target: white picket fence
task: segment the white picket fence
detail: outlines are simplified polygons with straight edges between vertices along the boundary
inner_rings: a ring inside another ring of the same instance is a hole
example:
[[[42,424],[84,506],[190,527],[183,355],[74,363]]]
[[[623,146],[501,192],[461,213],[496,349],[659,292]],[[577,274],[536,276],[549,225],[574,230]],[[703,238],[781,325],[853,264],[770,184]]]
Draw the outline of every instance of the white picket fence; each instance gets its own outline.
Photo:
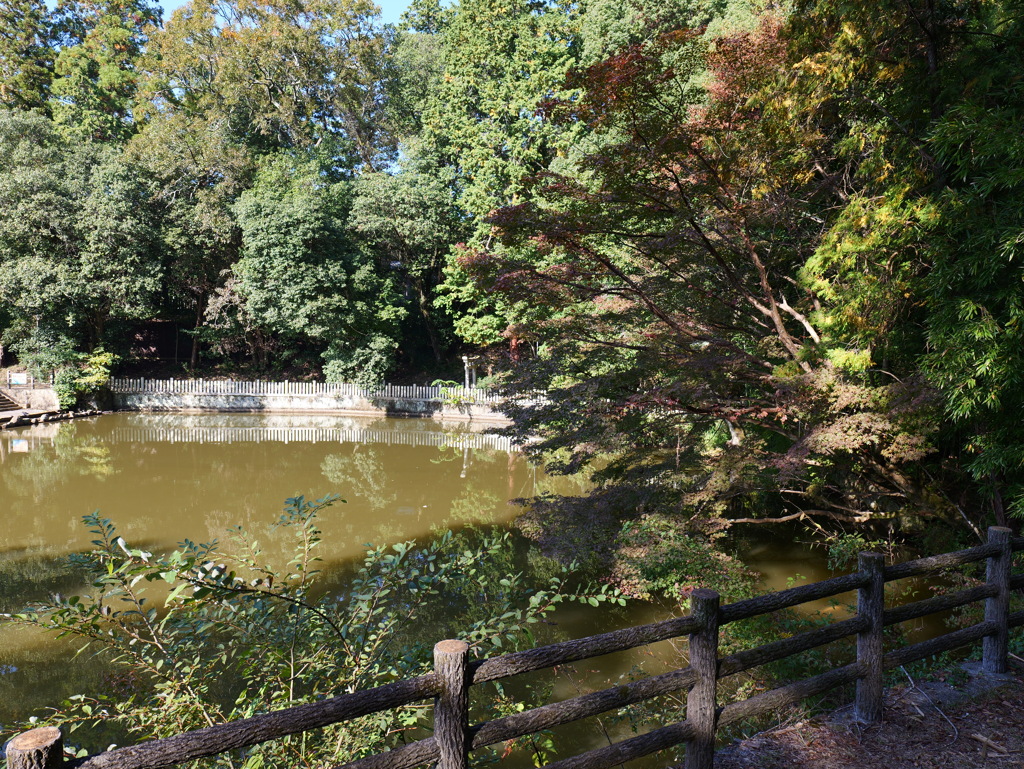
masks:
[[[496,404],[503,400],[502,396],[488,390],[458,386],[385,385],[375,389],[367,389],[353,384],[318,382],[284,381],[236,381],[232,380],[113,378],[109,384],[114,393],[133,394],[245,395],[326,395],[338,397],[455,402],[462,404]]]

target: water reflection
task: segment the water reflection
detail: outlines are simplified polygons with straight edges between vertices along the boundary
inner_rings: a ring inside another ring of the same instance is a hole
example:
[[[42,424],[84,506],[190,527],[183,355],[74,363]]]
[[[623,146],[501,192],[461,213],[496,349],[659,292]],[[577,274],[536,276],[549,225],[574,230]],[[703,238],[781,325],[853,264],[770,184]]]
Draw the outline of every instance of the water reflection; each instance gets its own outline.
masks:
[[[448,429],[426,420],[357,419],[331,416],[201,415],[158,415],[116,414],[93,419],[34,426],[0,433],[0,496],[9,524],[0,534],[0,609],[7,612],[53,593],[71,594],[83,590],[83,576],[68,565],[67,554],[89,548],[90,537],[80,518],[98,508],[132,545],[155,551],[172,548],[185,537],[201,541],[224,538],[226,529],[240,525],[256,535],[264,551],[285,558],[285,542],[275,543],[272,526],[285,498],[298,494],[316,498],[334,492],[348,501],[328,509],[321,518],[323,584],[344,584],[354,560],[362,558],[365,543],[385,543],[428,536],[436,530],[474,523],[505,525],[520,512],[509,500],[547,492],[579,492],[581,480],[545,478],[502,438],[457,425]],[[112,670],[100,660],[74,656],[78,646],[8,624],[0,628],[0,729],[73,693],[105,690]],[[654,619],[652,607],[594,611],[571,605],[553,621],[537,627],[538,644]],[[490,568],[530,572],[540,580],[554,567],[520,540],[516,552]],[[615,681],[636,663],[631,656],[588,664]],[[420,642],[452,633],[441,616],[435,628],[415,627]],[[583,750],[601,735],[577,726],[577,746]],[[545,672],[557,696],[571,696],[560,676]]]
[[[169,550],[186,537],[200,541],[224,538],[227,529],[241,525],[259,539],[269,562],[285,557],[287,545],[272,526],[286,498],[300,494],[315,498],[334,493],[347,500],[326,510],[321,520],[324,535],[322,567],[327,584],[343,579],[354,559],[361,559],[367,543],[381,544],[428,536],[435,530],[475,522],[505,524],[519,511],[508,501],[548,485],[504,439],[460,425],[450,427],[426,420],[360,419],[332,416],[223,414],[193,415],[116,414],[85,420],[40,425],[0,432],[0,497],[7,524],[0,533],[0,611],[9,612],[56,592],[67,594],[83,590],[82,576],[69,566],[65,556],[89,548],[91,536],[82,523],[82,516],[95,510],[115,522],[121,534],[134,545],[152,550]],[[69,667],[55,664],[75,651],[51,637],[8,626],[0,634],[0,725],[79,690],[93,689],[102,667],[83,660]]]
[[[421,537],[438,528],[470,522],[505,523],[518,512],[509,499],[535,493],[537,475],[504,437],[487,434],[462,425],[446,428],[427,420],[362,419],[333,416],[222,414],[196,415],[154,415],[120,414],[85,420],[41,425],[0,433],[0,494],[9,520],[18,523],[0,534],[0,551],[24,550],[58,556],[86,547],[89,539],[79,522],[82,515],[97,509],[116,522],[127,538],[155,547],[171,547],[183,538],[219,537],[228,526],[264,527],[285,498],[299,494],[315,498],[334,492],[348,501],[331,509],[324,523],[326,552],[341,560],[360,556],[366,544]]]

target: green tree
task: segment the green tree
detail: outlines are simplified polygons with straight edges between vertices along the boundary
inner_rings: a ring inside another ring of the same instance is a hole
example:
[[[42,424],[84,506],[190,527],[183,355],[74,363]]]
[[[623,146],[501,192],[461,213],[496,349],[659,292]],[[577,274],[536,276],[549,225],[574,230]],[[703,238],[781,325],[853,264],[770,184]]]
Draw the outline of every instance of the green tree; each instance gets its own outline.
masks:
[[[216,2],[195,0],[174,14],[164,28],[154,35],[148,48],[147,77],[142,96],[148,104],[146,116],[155,123],[180,116],[214,127],[223,122],[234,141],[262,150],[309,146],[330,140],[340,151],[339,159],[348,167],[360,162],[374,166],[387,143],[381,138],[381,98],[388,78],[383,39],[371,26],[378,9],[367,0],[288,2]]]
[[[571,144],[576,133],[569,126],[552,124],[540,115],[537,108],[548,99],[568,95],[564,77],[578,57],[578,15],[574,5],[557,1],[534,3],[517,0],[463,0],[450,15],[436,20],[442,45],[442,73],[423,111],[421,138],[442,163],[453,170],[459,206],[472,218],[474,242],[487,241],[489,226],[482,220],[491,210],[520,200],[527,190],[527,177],[548,168],[552,161]],[[475,344],[494,344],[515,315],[514,309],[493,296],[477,291],[456,257],[457,249],[449,260],[441,302],[455,319],[456,333]]]
[[[42,116],[0,112],[0,220],[0,295],[14,318],[6,336],[20,354],[50,356],[58,349],[91,351],[110,336],[110,321],[146,318],[153,312],[163,270],[158,247],[159,216],[150,204],[153,188],[139,168],[127,162],[115,148],[62,138],[56,125]]]
[[[567,77],[572,67],[593,64],[632,45],[655,39],[664,31],[688,27],[717,30],[754,27],[757,19],[748,1],[702,3],[594,0],[580,5],[558,2],[520,3],[495,0],[463,1],[446,16],[429,7],[418,8],[419,17],[442,41],[443,73],[424,109],[422,136],[456,173],[458,201],[474,221],[473,244],[494,247],[485,217],[494,209],[530,200],[532,177],[550,170],[572,176],[577,157],[595,149],[594,143],[610,140],[597,137],[584,122],[550,119],[543,106],[557,100],[571,101],[580,97],[579,85]],[[538,318],[529,301],[512,301],[508,294],[479,291],[465,267],[462,251],[455,248],[450,257],[440,301],[455,319],[455,329],[465,340],[478,345],[509,344],[515,354],[536,340],[530,329]],[[695,80],[706,75],[703,69],[686,66]]]
[[[349,237],[346,224],[351,198],[351,183],[331,179],[330,170],[313,161],[282,155],[269,159],[252,189],[242,194],[235,208],[243,240],[241,256],[233,268],[245,312],[261,327],[288,340],[308,340],[322,352],[325,374],[334,381],[379,382],[391,366],[397,343],[397,323],[403,316],[390,278],[381,276],[373,259],[363,253]]]
[[[55,50],[54,29],[50,13],[42,0],[3,0],[0,4],[0,108],[33,109],[46,109],[53,77]]]
[[[436,363],[440,364],[444,358],[444,345],[434,306],[435,291],[442,278],[442,271],[451,245],[466,235],[467,229],[454,202],[451,185],[444,178],[444,169],[408,154],[399,173],[379,172],[360,176],[356,183],[349,225],[371,250],[384,270],[394,270],[405,284],[407,291],[413,298],[416,314],[421,321]]]
[[[264,370],[270,357],[289,348],[294,355],[311,337],[293,330],[277,339],[278,320],[266,308],[273,304],[270,289],[262,290],[256,281],[265,277],[277,286],[277,277],[251,269],[252,259],[242,262],[243,229],[239,220],[241,196],[255,185],[259,168],[270,165],[275,152],[313,152],[336,175],[379,162],[390,153],[383,111],[383,95],[390,81],[383,52],[387,41],[371,26],[377,8],[364,0],[341,3],[218,3],[199,0],[178,10],[162,30],[154,32],[141,66],[145,71],[135,111],[144,126],[128,147],[131,155],[150,169],[160,183],[157,198],[166,211],[162,232],[165,252],[175,268],[168,272],[167,313],[193,330],[192,366],[198,365],[201,342],[209,343],[213,352],[230,356],[247,350]],[[389,357],[382,336],[373,337],[383,359]],[[238,263],[247,271],[244,281],[232,267]],[[328,287],[337,277],[321,283],[321,303]],[[258,318],[249,310],[262,305]],[[255,225],[247,221],[250,240]],[[292,326],[314,326],[298,320]],[[338,215],[333,208],[324,218]]]
[[[803,275],[818,294],[829,299],[829,308],[814,315],[823,336],[871,358],[873,366],[900,378],[925,372],[940,392],[948,417],[937,440],[944,460],[934,468],[949,497],[968,510],[989,501],[997,521],[1005,524],[1010,507],[1019,509],[1024,436],[1015,428],[1021,367],[1017,326],[1020,280],[1015,254],[1020,235],[1020,142],[1010,126],[1017,116],[1021,8],[1019,2],[874,4],[818,1],[799,4],[791,24],[797,78],[793,92],[806,120],[813,122],[836,149],[830,169],[834,183],[849,193],[830,215],[832,227]]]
[[[962,92],[930,129],[927,144],[947,185],[933,197],[937,210],[933,263],[925,281],[928,350],[923,365],[943,392],[962,444],[966,469],[990,502],[998,522],[1005,525],[1009,515],[1024,517],[1024,436],[1018,416],[1024,409],[1024,273],[1024,142],[1016,128],[1024,118],[1024,92],[1019,81],[1024,64],[1020,43],[1024,38],[1020,3],[1005,2],[986,7],[971,19],[970,37],[952,65],[959,71]]]
[[[444,72],[424,114],[424,137],[456,171],[460,188],[459,205],[478,218],[496,208],[515,201],[525,190],[525,177],[546,168],[558,151],[568,143],[564,126],[555,126],[538,117],[538,107],[547,99],[565,95],[565,77],[576,58],[577,20],[569,5],[558,2],[529,3],[518,0],[463,0],[442,30]]]
[[[137,129],[131,111],[138,85],[139,75],[137,66],[149,32],[160,20],[159,8],[146,0],[114,0],[94,2],[90,0],[67,0],[58,7],[58,18],[66,39],[56,57],[52,107],[54,119],[68,131],[85,138],[100,141],[123,141]]]

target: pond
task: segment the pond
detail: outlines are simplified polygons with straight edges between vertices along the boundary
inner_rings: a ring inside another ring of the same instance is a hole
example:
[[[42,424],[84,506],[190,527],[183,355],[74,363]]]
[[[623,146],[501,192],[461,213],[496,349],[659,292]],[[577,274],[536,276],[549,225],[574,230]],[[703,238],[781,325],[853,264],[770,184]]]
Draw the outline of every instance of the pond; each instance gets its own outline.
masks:
[[[430,420],[372,419],[325,415],[263,415],[241,414],[153,415],[124,413],[0,432],[0,492],[9,525],[0,533],[0,609],[9,611],[54,592],[72,593],[81,587],[64,561],[69,554],[88,549],[91,537],[81,517],[96,510],[114,522],[129,544],[156,551],[171,549],[185,537],[201,542],[224,537],[226,530],[238,525],[254,533],[271,553],[276,545],[270,530],[287,497],[337,494],[344,500],[327,509],[321,516],[323,571],[341,580],[368,545],[426,538],[438,530],[474,524],[507,527],[522,509],[511,500],[548,491],[570,495],[585,490],[582,480],[546,477],[501,437],[478,432],[464,424],[444,425]],[[107,669],[85,657],[72,660],[76,647],[29,630],[6,627],[0,630],[0,727],[78,692],[101,689]],[[680,659],[668,643],[645,650],[587,662],[577,679],[565,674],[553,683],[555,698],[573,697],[581,679],[609,681],[646,661],[656,671]],[[562,637],[576,637],[665,618],[661,608],[635,602],[623,610],[568,608],[556,616]],[[767,548],[751,561],[756,569],[760,561],[770,586],[779,587],[797,571],[811,581],[828,576],[820,556],[799,543]],[[602,734],[576,741],[580,750],[601,743]]]
[[[474,524],[508,526],[522,509],[510,500],[543,492],[577,493],[584,487],[573,479],[545,477],[503,438],[473,430],[469,425],[410,419],[374,419],[321,415],[262,415],[238,414],[154,415],[124,413],[0,432],[0,494],[8,524],[0,533],[0,611],[12,611],[55,592],[69,594],[81,589],[78,576],[66,566],[67,555],[88,549],[92,538],[81,517],[96,510],[113,521],[130,545],[157,551],[170,549],[186,537],[200,542],[223,537],[229,527],[240,526],[255,534],[271,554],[276,544],[271,529],[287,498],[302,494],[311,499],[335,493],[344,499],[321,513],[323,571],[326,581],[345,573],[363,556],[367,545],[426,538],[438,530]],[[76,647],[28,629],[0,628],[0,727],[25,717],[72,694],[101,688],[107,670],[84,656],[72,661]],[[579,636],[606,629],[608,617],[576,607],[562,613],[560,623]],[[656,607],[638,605],[616,615],[616,625],[656,620]],[[622,661],[605,668],[609,674],[631,663]]]

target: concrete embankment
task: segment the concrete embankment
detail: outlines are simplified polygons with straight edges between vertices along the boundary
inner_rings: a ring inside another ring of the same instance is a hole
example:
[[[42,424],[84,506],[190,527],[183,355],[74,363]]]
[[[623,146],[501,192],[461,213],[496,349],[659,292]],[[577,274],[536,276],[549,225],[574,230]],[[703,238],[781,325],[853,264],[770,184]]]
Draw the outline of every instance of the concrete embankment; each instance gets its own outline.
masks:
[[[508,420],[504,415],[485,404],[452,404],[440,400],[387,398],[325,393],[309,394],[212,394],[155,392],[139,393],[115,392],[112,397],[116,410],[164,412],[218,412],[333,413],[364,416],[386,416],[431,418],[445,421],[452,420],[507,424]]]
[[[430,397],[440,392],[439,388],[387,387],[376,393],[345,385],[335,391],[291,392],[287,390],[329,390],[329,386],[308,384],[207,382],[192,380],[171,380],[153,383],[146,380],[116,380],[112,391],[88,404],[90,415],[105,410],[153,412],[229,412],[338,414],[357,416],[385,416],[429,418],[444,421],[465,421],[501,425],[510,423],[493,402],[473,402],[472,398],[460,398],[458,389],[454,398]],[[55,391],[47,387],[0,389],[36,419],[44,414],[53,419],[60,412]],[[217,390],[238,389],[238,392],[217,392]],[[400,397],[410,394],[420,397]]]
[[[0,388],[0,430],[55,421],[61,421],[107,413],[95,408],[90,408],[75,410],[61,410],[56,394],[52,388],[38,386],[25,388]]]
[[[26,409],[36,411],[59,411],[59,404],[56,394],[51,387],[36,387],[12,388],[0,387],[0,394]]]

